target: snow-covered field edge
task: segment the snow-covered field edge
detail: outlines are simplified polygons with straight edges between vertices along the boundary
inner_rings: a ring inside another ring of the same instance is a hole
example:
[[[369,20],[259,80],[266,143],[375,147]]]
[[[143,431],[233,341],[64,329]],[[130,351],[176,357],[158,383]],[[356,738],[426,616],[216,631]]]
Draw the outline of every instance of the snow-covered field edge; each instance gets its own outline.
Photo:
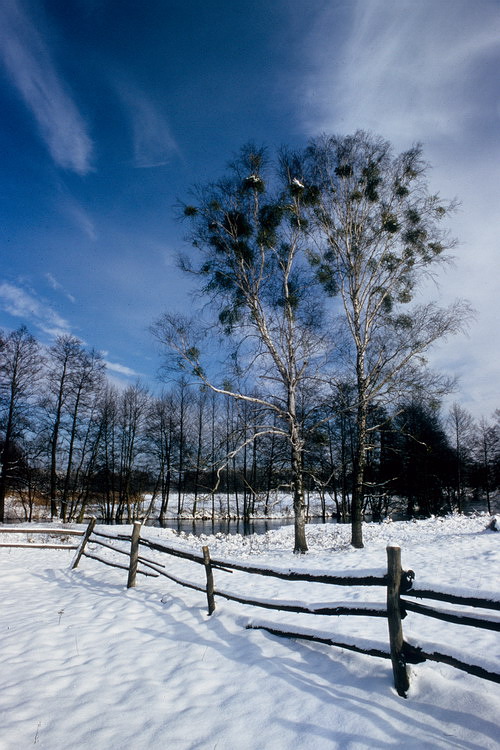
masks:
[[[411,748],[438,747],[497,748],[500,687],[441,664],[428,662],[412,667],[410,688],[404,710],[393,688],[390,662],[325,645],[278,638],[263,631],[244,629],[250,622],[315,633],[341,641],[387,647],[387,624],[383,618],[317,616],[311,625],[310,616],[269,611],[263,619],[256,609],[218,599],[216,612],[207,619],[205,596],[163,579],[139,579],[136,589],[126,590],[127,573],[85,558],[75,572],[68,569],[74,554],[65,550],[1,549],[2,650],[6,667],[0,677],[0,706],[6,718],[1,746],[9,750],[36,744],[42,748],[112,748],[172,746],[176,748],[306,748],[376,748],[402,744]],[[418,588],[442,588],[498,598],[499,535],[487,528],[489,518],[454,516],[423,521],[364,525],[365,549],[350,549],[347,527],[338,526],[308,526],[309,554],[299,558],[292,554],[293,527],[287,526],[260,536],[218,535],[201,538],[152,527],[142,530],[146,537],[196,553],[207,543],[213,557],[270,567],[336,574],[377,574],[385,569],[387,544],[401,546],[403,567],[415,569]],[[498,634],[435,621],[410,612],[403,624],[406,640],[446,651],[498,672],[500,661]],[[271,601],[284,599],[328,605],[338,596],[332,587],[215,570],[216,586]],[[190,580],[203,581],[203,571],[184,560],[169,558],[168,571]],[[341,589],[342,600],[355,604],[365,599],[361,589]],[[117,527],[99,527],[103,532],[117,533]],[[386,591],[377,588],[380,604]]]

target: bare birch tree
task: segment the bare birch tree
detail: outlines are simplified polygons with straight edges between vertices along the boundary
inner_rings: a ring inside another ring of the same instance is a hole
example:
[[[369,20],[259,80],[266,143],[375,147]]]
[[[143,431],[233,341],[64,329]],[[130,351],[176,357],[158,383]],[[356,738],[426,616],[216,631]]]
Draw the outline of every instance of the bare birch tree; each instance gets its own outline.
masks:
[[[347,372],[356,384],[357,443],[355,457],[352,509],[352,546],[362,547],[363,482],[369,444],[367,418],[370,405],[383,399],[396,401],[405,391],[419,388],[443,390],[444,378],[432,378],[425,366],[424,355],[433,343],[461,330],[470,313],[469,305],[460,301],[444,309],[432,302],[409,305],[414,299],[419,286],[446,258],[446,251],[455,244],[439,224],[454,207],[429,191],[426,176],[427,168],[418,145],[399,155],[394,155],[390,143],[359,130],[354,136],[324,136],[311,143],[306,155],[308,176],[304,184],[316,186],[317,200],[309,213],[314,222],[311,235],[317,242],[317,250],[310,254],[319,279],[328,291],[338,291],[342,301],[344,322],[350,338],[346,359]]]
[[[170,352],[174,352],[200,381],[215,392],[239,401],[260,405],[268,416],[267,423],[258,426],[258,434],[273,433],[287,440],[290,448],[290,466],[295,524],[295,553],[307,552],[303,479],[304,438],[297,402],[298,394],[304,383],[315,376],[317,357],[324,354],[324,342],[321,337],[321,291],[313,295],[314,279],[304,255],[302,218],[303,205],[312,197],[304,187],[289,161],[282,160],[280,167],[272,173],[263,150],[249,146],[242,149],[225,179],[194,190],[195,204],[184,206],[184,213],[191,223],[191,240],[194,250],[183,265],[184,269],[198,278],[202,295],[210,300],[212,334],[216,332],[234,345],[232,361],[238,371],[238,389],[228,384],[209,375],[210,369],[202,364],[203,340],[196,323],[167,313],[153,326],[153,333]],[[256,382],[262,395],[254,396]]]

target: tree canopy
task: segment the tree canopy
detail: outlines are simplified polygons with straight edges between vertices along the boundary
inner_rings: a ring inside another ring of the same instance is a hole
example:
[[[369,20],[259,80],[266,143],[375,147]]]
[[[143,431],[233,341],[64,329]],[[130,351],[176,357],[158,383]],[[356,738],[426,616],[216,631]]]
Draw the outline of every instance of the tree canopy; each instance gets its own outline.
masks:
[[[323,409],[326,384],[352,383],[354,396],[346,407],[356,415],[354,490],[352,506],[352,544],[362,546],[361,524],[366,458],[370,447],[368,417],[369,409],[419,390],[440,395],[450,388],[451,381],[428,370],[424,356],[433,342],[462,330],[471,309],[462,301],[443,309],[433,301],[417,302],[419,287],[445,260],[454,243],[441,224],[455,206],[429,191],[426,165],[418,145],[396,156],[389,142],[361,131],[351,136],[322,136],[297,153],[284,150],[273,160],[263,150],[250,145],[243,148],[223,179],[193,190],[194,202],[181,207],[191,226],[189,238],[194,250],[182,260],[183,269],[199,278],[201,296],[207,298],[215,315],[211,324],[235,342],[234,359],[243,362],[247,384],[265,394],[251,397],[240,379],[238,388],[222,387],[206,374],[200,348],[201,336],[192,322],[167,314],[154,326],[155,334],[189,366],[193,374],[212,389],[237,399],[259,401],[279,417],[279,434],[291,442],[291,475],[296,522],[296,551],[304,551],[302,472],[305,418],[297,410],[297,398],[313,385],[318,395],[314,408]]]

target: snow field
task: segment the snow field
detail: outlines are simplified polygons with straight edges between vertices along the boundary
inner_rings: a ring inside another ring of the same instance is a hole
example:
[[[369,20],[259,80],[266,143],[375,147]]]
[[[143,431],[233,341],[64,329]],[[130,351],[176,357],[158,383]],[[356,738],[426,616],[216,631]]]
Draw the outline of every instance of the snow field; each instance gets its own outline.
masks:
[[[216,598],[217,611],[208,618],[204,594],[183,588],[167,580],[138,577],[136,589],[125,589],[127,574],[84,557],[76,571],[70,571],[72,551],[0,549],[1,640],[0,707],[2,717],[1,750],[19,750],[33,746],[43,750],[124,750],[135,748],[188,750],[212,748],[219,750],[330,748],[357,750],[365,748],[498,748],[500,687],[432,661],[411,668],[411,688],[406,702],[394,693],[390,661],[304,641],[282,639],[259,630],[245,630],[247,622],[264,621],[322,632],[328,637],[364,639],[387,649],[387,622],[381,618],[296,615],[252,608]],[[244,560],[260,565],[330,572],[385,573],[386,544],[401,544],[403,567],[416,570],[415,586],[498,593],[499,534],[485,530],[486,518],[453,518],[365,526],[365,550],[349,549],[347,527],[308,526],[310,554],[297,558],[290,553],[293,531],[289,526],[261,537],[196,538],[158,529],[144,529],[144,536],[195,551],[208,543],[212,557]],[[356,589],[287,581],[235,572],[231,575],[215,569],[215,587],[258,598],[319,602],[385,600],[384,588]],[[500,647],[498,633],[444,623],[409,612],[402,625],[409,642],[439,643],[440,650],[500,672]],[[200,565],[163,555],[159,558],[175,576],[202,583],[205,575]],[[145,558],[158,555],[143,549]]]

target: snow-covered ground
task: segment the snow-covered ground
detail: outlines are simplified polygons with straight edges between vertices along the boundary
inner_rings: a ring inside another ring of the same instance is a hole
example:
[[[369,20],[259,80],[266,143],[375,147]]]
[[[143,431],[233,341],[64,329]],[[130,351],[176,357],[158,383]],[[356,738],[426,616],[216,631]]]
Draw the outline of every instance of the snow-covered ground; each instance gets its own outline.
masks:
[[[245,629],[249,622],[281,623],[284,627],[320,631],[327,637],[365,641],[387,648],[387,624],[383,618],[311,616],[270,612],[218,599],[215,614],[207,617],[205,596],[165,579],[138,577],[137,588],[126,590],[127,573],[84,557],[78,569],[70,571],[72,551],[0,548],[1,592],[0,749],[21,750],[34,746],[42,750],[195,750],[274,750],[400,748],[499,748],[500,686],[431,661],[411,668],[411,688],[405,701],[393,689],[390,661],[304,641],[283,639],[261,630]],[[308,526],[309,554],[293,557],[293,530],[290,526],[256,537],[191,537],[156,528],[143,529],[144,536],[198,552],[202,544],[208,544],[213,557],[242,560],[283,569],[384,574],[387,544],[401,545],[403,566],[416,572],[415,588],[431,587],[498,597],[500,534],[486,529],[488,517],[454,517],[364,526],[365,549],[350,549],[348,526]],[[405,638],[500,672],[500,634],[442,622],[410,613],[403,623]],[[254,597],[305,602],[367,601],[384,602],[384,588],[351,589],[214,570],[216,588]],[[161,556],[170,573],[203,584],[203,568],[180,559]],[[126,558],[96,547],[95,553],[126,564]],[[123,528],[111,527],[106,530],[115,534]]]

